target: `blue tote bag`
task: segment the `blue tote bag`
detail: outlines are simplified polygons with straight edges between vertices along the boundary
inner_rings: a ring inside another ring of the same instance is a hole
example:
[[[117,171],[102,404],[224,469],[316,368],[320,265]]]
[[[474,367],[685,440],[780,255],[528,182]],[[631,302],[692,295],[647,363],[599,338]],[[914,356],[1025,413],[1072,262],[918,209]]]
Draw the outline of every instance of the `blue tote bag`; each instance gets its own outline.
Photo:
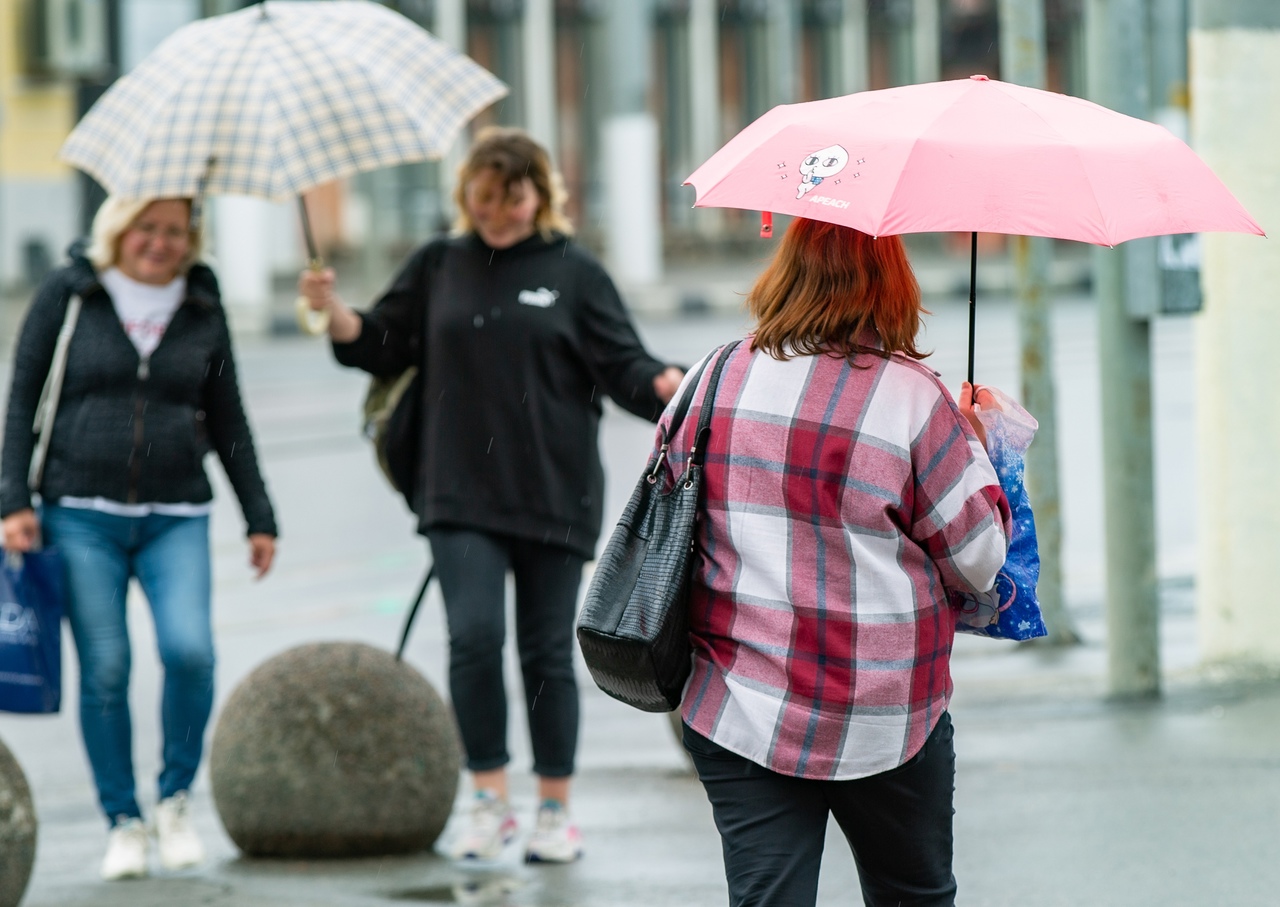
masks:
[[[59,711],[61,698],[61,622],[65,607],[66,584],[62,559],[55,549],[46,549],[22,554],[0,552],[0,711],[27,713],[52,713]]]

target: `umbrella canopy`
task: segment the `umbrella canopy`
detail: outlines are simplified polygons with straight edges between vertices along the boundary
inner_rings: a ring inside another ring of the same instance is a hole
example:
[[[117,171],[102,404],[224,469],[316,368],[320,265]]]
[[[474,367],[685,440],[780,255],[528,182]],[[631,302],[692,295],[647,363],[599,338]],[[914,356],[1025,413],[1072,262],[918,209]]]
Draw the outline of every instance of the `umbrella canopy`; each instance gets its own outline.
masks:
[[[749,125],[685,180],[696,188],[696,206],[741,208],[783,213],[847,225],[874,236],[941,231],[985,232],[1053,237],[1111,246],[1136,237],[1208,231],[1264,232],[1205,164],[1184,142],[1162,127],[1074,97],[973,76],[969,79],[920,84],[776,107]]]
[[[73,130],[60,151],[60,158],[90,174],[113,193],[129,197],[191,197],[203,194],[242,194],[281,200],[328,181],[370,169],[443,156],[467,120],[509,91],[494,75],[396,12],[366,0],[272,0],[236,12],[197,21],[168,36],[141,64],[111,87]]]

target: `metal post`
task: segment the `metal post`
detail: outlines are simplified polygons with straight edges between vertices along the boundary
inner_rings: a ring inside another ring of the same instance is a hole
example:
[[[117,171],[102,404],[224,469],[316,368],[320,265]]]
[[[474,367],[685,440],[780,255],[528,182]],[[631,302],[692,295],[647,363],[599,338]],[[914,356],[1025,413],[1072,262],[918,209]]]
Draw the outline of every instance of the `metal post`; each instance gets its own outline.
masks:
[[[454,49],[465,53],[467,49],[467,9],[465,0],[434,0],[433,27],[434,35]],[[440,210],[446,219],[452,219],[456,213],[453,198],[458,169],[465,154],[465,141],[458,140],[446,153],[439,163]]]
[[[608,4],[606,24],[609,59],[608,82],[611,112],[601,125],[605,203],[606,250],[610,270],[624,287],[654,284],[661,278],[663,264],[659,142],[657,121],[648,108],[652,63],[653,0]]]
[[[1105,510],[1107,615],[1110,694],[1121,697],[1158,696],[1160,681],[1158,592],[1156,582],[1149,320],[1126,309],[1128,296],[1154,295],[1154,243],[1095,251],[1095,290],[1098,304]],[[1085,13],[1089,96],[1097,102],[1131,116],[1145,117],[1149,111],[1149,60],[1147,6],[1145,0],[1086,0]]]
[[[941,56],[940,19],[939,0],[914,0],[912,33],[914,82],[919,83],[937,81],[940,76]]]
[[[555,10],[553,0],[524,0],[524,12],[522,26],[523,97],[526,114],[526,127],[531,135],[547,148],[552,160],[556,160],[558,142],[556,109],[555,46]]]
[[[846,94],[868,90],[870,83],[868,68],[868,0],[845,0],[840,28],[840,52],[841,92]]]
[[[885,20],[888,27],[888,43],[891,85],[896,86],[911,84],[914,78],[914,53],[913,30],[914,8],[913,0],[885,0],[884,11]]]
[[[1021,387],[1023,403],[1039,422],[1038,436],[1026,455],[1028,493],[1035,513],[1040,565],[1037,595],[1049,633],[1044,642],[1057,645],[1076,644],[1081,640],[1066,609],[1063,595],[1061,557],[1062,534],[1056,422],[1056,396],[1053,371],[1053,336],[1049,298],[1049,269],[1052,258],[1051,240],[1041,237],[1012,237],[1021,348]],[[999,0],[999,20],[1001,79],[1035,88],[1045,88],[1045,21],[1042,0]]]
[[[770,0],[767,10],[768,71],[770,82],[770,105],[787,104],[800,100],[799,45],[799,5],[789,0]]]
[[[718,0],[690,0],[688,19],[688,74],[690,143],[693,166],[699,166],[719,149],[721,142],[721,95]],[[723,222],[719,209],[701,209],[694,219],[699,233],[708,237],[720,236]]]

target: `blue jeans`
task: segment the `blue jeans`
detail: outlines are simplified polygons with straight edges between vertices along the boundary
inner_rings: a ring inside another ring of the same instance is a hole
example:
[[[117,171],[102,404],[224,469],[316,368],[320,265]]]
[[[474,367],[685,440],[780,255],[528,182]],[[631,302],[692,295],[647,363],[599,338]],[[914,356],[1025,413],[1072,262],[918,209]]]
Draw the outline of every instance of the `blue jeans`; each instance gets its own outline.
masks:
[[[131,656],[126,617],[126,596],[129,579],[136,576],[151,608],[164,677],[161,710],[163,768],[158,779],[161,799],[190,788],[202,755],[204,734],[213,704],[214,656],[210,615],[211,577],[208,516],[162,516],[126,517],[91,510],[47,505],[43,508],[42,527],[46,544],[60,548],[66,565],[69,593],[68,615],[80,665],[80,727],[102,807],[110,823],[141,814],[136,800],[128,690]]]
[[[508,764],[506,698],[502,657],[506,636],[505,581],[509,569],[515,578],[515,627],[533,755],[533,771],[541,777],[560,778],[573,775],[579,724],[579,704],[573,662],[577,595],[585,559],[564,548],[467,529],[436,527],[427,532],[444,599],[450,646],[449,688],[470,772],[496,770]]]

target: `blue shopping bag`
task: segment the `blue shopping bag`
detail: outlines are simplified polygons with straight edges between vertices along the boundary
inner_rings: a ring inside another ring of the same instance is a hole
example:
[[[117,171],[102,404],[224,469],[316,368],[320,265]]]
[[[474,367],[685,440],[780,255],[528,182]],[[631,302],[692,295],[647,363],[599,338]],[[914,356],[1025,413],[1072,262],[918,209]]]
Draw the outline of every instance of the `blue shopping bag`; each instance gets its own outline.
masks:
[[[20,554],[0,551],[0,711],[27,713],[51,713],[59,711],[61,698],[61,622],[65,607],[66,584],[62,559],[54,548]]]
[[[1023,641],[1047,635],[1036,592],[1040,563],[1034,517],[1025,486],[1025,454],[1038,427],[1036,420],[1011,398],[994,388],[988,388],[996,397],[999,408],[978,412],[987,434],[987,450],[1011,509],[1012,533],[1005,564],[997,575],[995,587],[983,596],[951,593],[951,602],[957,609],[956,631],[997,638]]]

